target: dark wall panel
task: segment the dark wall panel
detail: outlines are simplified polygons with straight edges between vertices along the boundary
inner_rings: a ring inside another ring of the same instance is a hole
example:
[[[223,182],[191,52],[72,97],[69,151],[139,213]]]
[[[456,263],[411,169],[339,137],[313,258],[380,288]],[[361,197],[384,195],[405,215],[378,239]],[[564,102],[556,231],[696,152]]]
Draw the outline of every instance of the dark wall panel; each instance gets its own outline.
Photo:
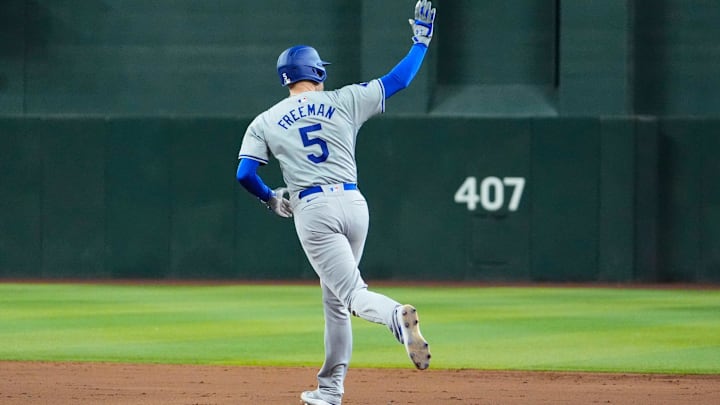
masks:
[[[558,83],[560,104],[559,108],[562,115],[623,115],[631,112],[632,93],[631,84],[631,73],[632,21],[629,2],[625,0],[596,0],[592,1],[561,1],[559,15],[561,20]]]
[[[706,121],[668,120],[663,122],[660,129],[661,139],[661,158],[662,162],[660,208],[661,206],[661,222],[660,249],[663,266],[661,277],[668,280],[677,281],[699,280],[704,281],[720,281],[719,252],[720,240],[718,233],[718,214],[720,203],[717,184],[717,180],[720,174],[716,153],[720,144],[720,124],[716,121]]]
[[[636,198],[636,193],[634,177],[627,174],[635,172],[636,164],[635,122],[623,119],[601,119],[599,198],[598,234],[599,238],[598,270],[597,279],[603,281],[622,281],[634,278],[634,253],[635,249],[634,238],[636,233],[634,205]]]
[[[0,6],[0,114],[23,114],[23,108],[25,79],[24,75],[25,65],[25,27],[23,23],[25,19],[25,0],[4,0]]]
[[[720,104],[720,77],[717,73],[720,69],[720,25],[716,24],[720,17],[720,2],[709,0],[688,1],[682,0],[636,0],[634,8],[636,25],[635,46],[635,111],[640,114],[664,115],[706,115],[717,116]]]
[[[105,121],[100,119],[78,120],[52,120],[37,119],[28,122],[28,132],[42,139],[43,182],[42,187],[42,240],[43,274],[48,277],[76,278],[91,274],[99,276],[105,275],[104,257],[105,235],[105,148],[104,139]]]
[[[703,139],[702,143],[703,147],[702,152],[703,167],[701,174],[703,181],[703,199],[702,206],[703,226],[701,230],[703,249],[703,258],[696,279],[702,281],[720,282],[720,188],[717,181],[720,177],[720,159],[718,159],[718,151],[720,151],[720,122],[715,121],[702,126],[701,130]]]
[[[455,0],[440,5],[439,22],[440,29],[438,51],[442,61],[439,65],[439,84],[550,84],[554,83],[555,65],[555,0],[529,0],[520,2]]]
[[[438,10],[436,38],[432,44],[429,53],[437,58],[430,99],[432,114],[439,116],[463,116],[506,117],[557,116],[557,87],[558,50],[557,36],[558,12],[556,0],[531,0],[516,2],[458,0],[441,4]]]
[[[112,120],[107,123],[106,148],[106,180],[105,195],[107,208],[106,251],[107,262],[106,266],[110,275],[117,278],[133,278],[166,277],[170,271],[171,195],[170,151],[173,134],[172,121],[160,119]]]
[[[577,281],[595,280],[597,269],[599,192],[600,148],[600,124],[598,120],[578,120],[537,120],[533,121],[531,193],[533,197],[531,234],[532,264],[532,279],[545,280],[559,279]]]
[[[44,175],[42,158],[43,150],[40,137],[28,130],[29,123],[23,119],[2,119],[0,123],[0,193],[0,276],[21,278],[42,276],[43,252],[42,236],[43,232],[43,179]]]
[[[234,224],[232,220],[235,211],[234,192],[236,185],[233,180],[237,160],[233,151],[227,149],[239,136],[237,122],[233,120],[214,120],[198,119],[174,122],[170,131],[175,134],[170,144],[171,158],[170,166],[171,258],[169,277],[178,278],[225,278],[234,276],[233,262]]]

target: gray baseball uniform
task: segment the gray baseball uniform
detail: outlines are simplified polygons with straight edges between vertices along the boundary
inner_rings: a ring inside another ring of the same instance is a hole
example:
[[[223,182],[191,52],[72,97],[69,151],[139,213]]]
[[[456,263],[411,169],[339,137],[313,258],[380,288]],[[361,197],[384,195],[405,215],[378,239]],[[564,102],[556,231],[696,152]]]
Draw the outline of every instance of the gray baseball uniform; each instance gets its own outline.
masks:
[[[339,183],[357,183],[357,174],[355,156],[355,146],[357,133],[363,123],[372,116],[382,112],[384,107],[384,95],[382,85],[378,79],[366,84],[346,86],[336,91],[306,92],[283,100],[255,118],[246,131],[239,155],[240,158],[251,158],[267,164],[271,154],[279,161],[285,182],[291,194],[316,185]]]
[[[410,359],[419,370],[428,369],[431,356],[429,345],[420,332],[417,311],[411,304],[402,305],[388,297],[369,291],[358,269],[368,230],[369,219],[367,203],[358,188],[355,155],[356,138],[360,127],[371,117],[384,111],[384,100],[408,86],[419,69],[432,37],[435,10],[429,0],[418,0],[415,6],[415,18],[409,20],[413,35],[413,44],[408,54],[387,75],[367,83],[346,86],[336,91],[324,92],[325,68],[329,63],[322,60],[314,48],[304,45],[297,45],[287,49],[278,57],[277,70],[281,84],[289,86],[290,96],[259,115],[248,127],[240,149],[237,179],[250,192],[266,203],[268,208],[281,217],[294,217],[296,232],[307,257],[320,279],[325,317],[325,361],[318,375],[318,389],[301,393],[301,400],[308,405],[341,405],[344,389],[344,381],[352,352],[352,334],[350,314],[387,326],[405,347]],[[272,155],[279,161],[290,199],[284,199],[285,189],[271,190],[256,174],[257,165],[267,163]]]
[[[364,319],[392,327],[394,309],[401,304],[385,296],[369,291],[358,269],[367,235],[369,219],[367,204],[357,185],[357,172],[355,158],[356,137],[361,125],[372,116],[383,112],[385,98],[383,85],[379,79],[365,84],[350,85],[334,91],[307,92],[284,99],[257,117],[249,126],[244,136],[239,156],[267,163],[272,155],[279,161],[285,182],[290,192],[297,235],[310,262],[321,281],[325,319],[325,362],[318,375],[319,385],[325,389],[323,393],[339,401],[344,391],[343,384],[352,351],[352,333],[349,312]],[[315,192],[307,194],[308,189]]]

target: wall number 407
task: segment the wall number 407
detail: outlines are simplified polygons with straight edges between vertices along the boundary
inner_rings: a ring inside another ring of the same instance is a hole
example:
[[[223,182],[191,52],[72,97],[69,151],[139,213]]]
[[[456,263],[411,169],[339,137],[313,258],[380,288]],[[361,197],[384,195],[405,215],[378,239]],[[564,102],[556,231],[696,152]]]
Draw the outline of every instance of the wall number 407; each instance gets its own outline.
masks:
[[[510,211],[516,211],[520,204],[525,184],[525,178],[521,177],[507,177],[501,178],[490,176],[481,180],[478,188],[478,180],[474,177],[467,177],[457,190],[454,196],[454,201],[457,203],[466,204],[468,210],[475,211],[479,203],[484,210],[491,211],[497,211],[504,207],[506,203],[506,190],[508,191],[509,199],[507,203],[507,209]]]

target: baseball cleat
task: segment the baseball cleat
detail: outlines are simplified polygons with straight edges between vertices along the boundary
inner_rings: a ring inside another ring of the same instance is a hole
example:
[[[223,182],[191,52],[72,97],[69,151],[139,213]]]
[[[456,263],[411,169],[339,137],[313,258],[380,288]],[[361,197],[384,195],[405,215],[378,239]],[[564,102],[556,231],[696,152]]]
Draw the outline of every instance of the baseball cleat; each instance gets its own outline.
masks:
[[[306,391],[301,394],[301,402],[305,405],[335,405],[320,398],[317,390],[314,391]]]
[[[409,357],[418,370],[424,370],[429,367],[431,355],[429,349],[429,345],[422,335],[419,328],[419,320],[417,311],[412,305],[403,305],[397,308],[396,313],[397,320],[402,332],[402,339],[407,351]]]

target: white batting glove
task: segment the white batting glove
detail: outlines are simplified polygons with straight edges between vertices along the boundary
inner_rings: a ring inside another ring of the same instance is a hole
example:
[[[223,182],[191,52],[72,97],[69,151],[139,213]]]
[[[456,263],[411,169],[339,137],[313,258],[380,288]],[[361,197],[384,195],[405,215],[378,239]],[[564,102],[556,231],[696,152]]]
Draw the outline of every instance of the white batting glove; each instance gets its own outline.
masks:
[[[431,1],[423,0],[418,0],[415,7],[415,20],[411,19],[409,20],[413,33],[412,39],[414,43],[421,43],[428,46],[432,38],[433,32],[433,25],[436,13],[436,9],[432,7]]]
[[[289,200],[283,196],[288,192],[286,188],[278,188],[273,190],[270,198],[266,204],[269,210],[273,211],[276,214],[281,217],[288,218],[293,217],[292,208]]]

